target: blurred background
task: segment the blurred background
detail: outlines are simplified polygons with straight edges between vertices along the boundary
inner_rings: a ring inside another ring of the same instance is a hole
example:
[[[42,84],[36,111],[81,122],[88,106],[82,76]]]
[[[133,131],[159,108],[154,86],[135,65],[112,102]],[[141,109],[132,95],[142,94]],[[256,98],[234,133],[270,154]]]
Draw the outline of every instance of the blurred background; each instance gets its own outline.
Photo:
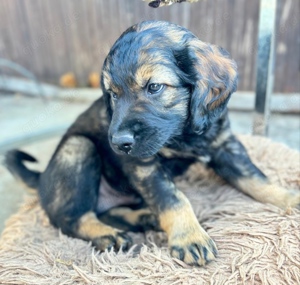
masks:
[[[70,71],[74,72],[80,86],[86,86],[89,73],[93,71],[99,72],[105,57],[114,42],[126,28],[140,21],[153,19],[170,21],[188,28],[202,40],[220,45],[229,51],[238,64],[240,77],[239,90],[247,91],[255,89],[255,66],[259,12],[259,0],[201,0],[197,3],[183,3],[157,9],[152,9],[144,2],[140,0],[50,0],[40,1],[0,0],[0,57],[10,59],[29,69],[42,81],[57,84],[61,75]],[[274,91],[286,93],[299,92],[300,38],[300,19],[299,0],[277,0],[276,33],[276,63]]]
[[[90,105],[92,101],[101,95],[98,78],[104,60],[111,46],[124,30],[139,21],[152,19],[170,21],[188,28],[202,40],[219,45],[228,50],[238,64],[240,79],[237,93],[233,95],[229,105],[233,131],[237,133],[252,134],[256,75],[256,63],[260,0],[203,0],[196,3],[182,3],[156,9],[148,7],[147,3],[140,0],[46,0],[42,1],[0,0],[0,156],[10,148],[17,147],[29,152],[41,161],[38,168],[44,168],[62,134],[78,115]],[[277,0],[275,36],[275,52],[274,85],[270,108],[271,115],[268,121],[268,136],[272,139],[285,144],[292,148],[300,150],[300,95],[300,0]],[[17,185],[2,164],[0,170],[0,232],[7,216],[15,210],[23,194],[23,189]]]

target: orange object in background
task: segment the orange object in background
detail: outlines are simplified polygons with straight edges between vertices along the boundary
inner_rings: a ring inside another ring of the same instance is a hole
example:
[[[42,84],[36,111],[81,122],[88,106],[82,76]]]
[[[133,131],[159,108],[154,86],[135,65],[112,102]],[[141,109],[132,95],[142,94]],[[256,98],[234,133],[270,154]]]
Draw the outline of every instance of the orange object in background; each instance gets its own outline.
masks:
[[[74,73],[70,72],[65,74],[60,77],[60,86],[66,88],[74,88],[78,86],[77,81]]]
[[[93,72],[89,74],[88,83],[89,87],[94,88],[99,88],[100,86],[100,74],[97,72]]]

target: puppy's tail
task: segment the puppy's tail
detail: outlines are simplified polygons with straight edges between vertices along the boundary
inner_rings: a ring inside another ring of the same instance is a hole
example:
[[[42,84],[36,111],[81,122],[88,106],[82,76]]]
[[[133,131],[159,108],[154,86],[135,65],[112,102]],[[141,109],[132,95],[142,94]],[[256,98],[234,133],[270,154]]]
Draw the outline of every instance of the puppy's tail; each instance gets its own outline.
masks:
[[[40,174],[42,174],[40,172],[29,170],[23,163],[23,161],[37,162],[37,160],[33,157],[28,154],[18,150],[11,150],[6,153],[4,162],[8,170],[17,178],[22,180],[28,187],[36,189],[38,188]]]

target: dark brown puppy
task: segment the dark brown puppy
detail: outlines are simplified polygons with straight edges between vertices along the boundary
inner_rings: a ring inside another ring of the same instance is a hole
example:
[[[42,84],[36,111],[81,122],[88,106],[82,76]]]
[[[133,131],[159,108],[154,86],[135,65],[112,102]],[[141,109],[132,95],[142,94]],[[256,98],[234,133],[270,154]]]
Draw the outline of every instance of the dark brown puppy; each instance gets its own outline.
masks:
[[[78,118],[63,137],[45,171],[41,173],[30,171],[22,164],[22,160],[36,161],[32,157],[19,151],[12,151],[7,154],[7,164],[10,170],[32,187],[38,188],[41,202],[53,225],[60,228],[66,234],[91,241],[99,249],[127,247],[132,243],[124,230],[143,231],[149,229],[161,229],[167,233],[171,254],[189,264],[203,265],[215,258],[217,250],[213,241],[199,224],[187,198],[173,183],[173,177],[182,173],[195,161],[201,161],[234,186],[259,201],[282,207],[295,206],[300,203],[300,193],[271,185],[266,177],[250,160],[244,148],[230,131],[226,105],[237,84],[236,64],[222,48],[201,41],[189,31],[179,26],[165,22],[150,21],[131,26],[115,43],[105,61],[102,73],[103,96]]]

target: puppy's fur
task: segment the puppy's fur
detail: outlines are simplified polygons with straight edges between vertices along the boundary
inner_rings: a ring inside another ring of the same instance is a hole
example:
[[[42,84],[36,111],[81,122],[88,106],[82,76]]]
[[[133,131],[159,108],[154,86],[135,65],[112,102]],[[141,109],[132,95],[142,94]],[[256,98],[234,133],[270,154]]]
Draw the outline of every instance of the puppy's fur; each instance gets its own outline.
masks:
[[[91,241],[100,251],[112,247],[125,249],[132,244],[125,230],[144,231],[149,229],[162,230],[167,232],[171,254],[189,264],[203,265],[215,258],[218,251],[213,241],[199,224],[187,198],[173,183],[173,177],[183,173],[192,162],[201,161],[234,186],[259,201],[281,207],[296,206],[300,201],[300,193],[271,185],[266,177],[251,161],[242,145],[230,131],[226,105],[237,84],[237,69],[235,63],[224,49],[201,41],[189,31],[179,26],[165,22],[147,21],[133,26],[123,33],[112,48],[105,61],[101,77],[103,96],[76,120],[63,137],[45,171],[41,173],[30,171],[22,164],[22,160],[35,161],[33,157],[16,150],[9,152],[6,158],[8,168],[31,187],[38,188],[41,202],[53,225],[60,228],[65,234]]]

